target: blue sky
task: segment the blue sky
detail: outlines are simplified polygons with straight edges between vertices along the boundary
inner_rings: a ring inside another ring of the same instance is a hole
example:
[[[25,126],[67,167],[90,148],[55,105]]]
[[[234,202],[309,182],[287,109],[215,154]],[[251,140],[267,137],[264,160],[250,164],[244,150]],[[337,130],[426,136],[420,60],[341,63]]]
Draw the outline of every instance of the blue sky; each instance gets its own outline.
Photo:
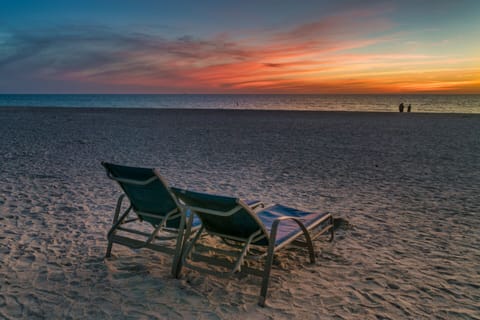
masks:
[[[174,93],[179,92],[212,93],[409,93],[423,92],[442,93],[480,93],[480,22],[480,1],[467,0],[451,1],[438,0],[392,1],[117,1],[110,0],[83,1],[0,1],[0,93]]]

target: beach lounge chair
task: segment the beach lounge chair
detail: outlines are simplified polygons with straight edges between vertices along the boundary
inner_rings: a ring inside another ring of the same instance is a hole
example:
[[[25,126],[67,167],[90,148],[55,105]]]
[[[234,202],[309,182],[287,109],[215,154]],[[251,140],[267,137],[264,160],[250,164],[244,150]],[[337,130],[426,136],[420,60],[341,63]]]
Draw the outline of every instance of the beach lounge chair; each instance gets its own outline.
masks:
[[[117,243],[132,248],[147,248],[173,255],[172,269],[172,275],[176,276],[178,269],[183,244],[186,225],[186,210],[181,206],[165,181],[156,169],[125,166],[102,162],[107,172],[107,176],[119,184],[124,193],[118,198],[113,220],[113,224],[108,233],[108,245],[105,257],[110,257],[113,244]],[[196,218],[191,220],[190,227],[194,229],[199,227],[200,221]],[[125,197],[129,199],[129,204],[124,211],[120,214]]]
[[[172,188],[172,192],[194,213],[200,218],[202,224],[195,236],[185,243],[179,269],[180,273],[183,266],[202,272],[218,275],[230,275],[239,272],[256,275],[262,277],[260,297],[258,304],[263,307],[265,303],[273,259],[275,252],[289,244],[308,248],[310,262],[315,262],[314,248],[312,240],[323,234],[329,233],[331,242],[334,236],[332,215],[328,213],[317,213],[307,212],[278,204],[255,211],[244,202],[236,198],[206,194],[176,188]],[[227,250],[221,250],[200,242],[204,233],[221,238],[228,245]],[[257,265],[263,260],[263,267],[253,267],[245,265],[245,260],[254,257],[256,253]],[[207,250],[196,250],[196,246],[201,247]],[[222,255],[214,255],[215,250]],[[231,258],[227,256],[233,256],[233,262]]]

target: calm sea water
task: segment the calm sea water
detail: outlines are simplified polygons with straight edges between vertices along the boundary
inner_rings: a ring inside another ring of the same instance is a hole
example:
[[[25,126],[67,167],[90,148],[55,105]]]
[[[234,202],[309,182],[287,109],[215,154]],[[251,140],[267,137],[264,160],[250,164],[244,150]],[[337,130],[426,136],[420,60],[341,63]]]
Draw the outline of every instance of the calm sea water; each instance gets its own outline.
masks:
[[[287,95],[238,95],[186,94],[161,94],[157,95],[145,94],[82,94],[78,95],[66,94],[46,94],[38,95],[0,94],[0,106],[12,106],[31,107],[39,106],[72,107],[128,108],[158,108],[213,109],[248,109],[271,110],[301,110],[324,111],[394,112],[398,112],[398,106],[402,101],[406,106],[411,103],[413,112],[448,113],[480,113],[480,95]]]

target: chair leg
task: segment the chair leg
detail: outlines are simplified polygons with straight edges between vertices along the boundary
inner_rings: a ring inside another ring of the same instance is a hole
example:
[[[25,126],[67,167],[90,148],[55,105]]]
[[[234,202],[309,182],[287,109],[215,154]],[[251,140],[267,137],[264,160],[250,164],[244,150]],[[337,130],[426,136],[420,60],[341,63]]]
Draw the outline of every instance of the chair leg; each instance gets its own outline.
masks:
[[[185,214],[182,213],[180,224],[180,227],[178,231],[178,235],[176,241],[175,251],[172,266],[172,276],[178,279],[181,271],[181,258],[182,254],[184,237],[189,233],[189,229],[190,227],[185,228],[185,223],[191,223],[190,220],[187,222],[185,220]]]
[[[330,221],[331,225],[330,230],[331,234],[330,235],[329,242],[332,242],[334,239],[334,219],[332,215],[330,218]]]
[[[195,233],[194,237],[191,240],[190,237],[192,234],[191,228],[189,228],[184,236],[185,240],[182,247],[182,250],[178,264],[176,274],[176,279],[180,278],[181,272],[184,265],[192,267],[187,261],[191,256],[192,251],[194,251],[195,245],[197,241],[200,237],[203,231],[203,224]]]
[[[111,257],[111,253],[113,244],[113,242],[111,238],[116,228],[123,219],[127,216],[130,211],[132,207],[131,205],[128,207],[120,219],[119,221],[119,217],[122,204],[122,203],[125,197],[125,194],[121,194],[117,200],[117,204],[115,210],[112,226],[107,235],[108,240],[108,244],[105,256],[107,258]]]
[[[181,248],[179,249],[177,243],[177,249],[176,247],[174,257],[173,259],[172,268],[171,272],[173,277],[178,279],[180,277],[181,269],[181,260],[180,262],[181,256]],[[180,252],[177,251],[180,250]]]
[[[258,305],[262,307],[265,307],[266,298],[268,289],[270,273],[271,273],[271,269],[273,262],[273,257],[274,255],[273,244],[272,247],[271,251],[269,246],[269,248],[268,253],[265,264],[264,271],[264,275],[263,275],[261,291],[259,299]]]
[[[265,307],[270,275],[273,262],[275,247],[275,242],[278,224],[279,221],[275,221],[272,228],[270,236],[268,250],[264,268],[264,272],[262,281],[262,285],[258,305],[262,307]]]
[[[110,258],[111,257],[111,253],[113,244],[113,242],[109,240],[105,256],[106,258]]]

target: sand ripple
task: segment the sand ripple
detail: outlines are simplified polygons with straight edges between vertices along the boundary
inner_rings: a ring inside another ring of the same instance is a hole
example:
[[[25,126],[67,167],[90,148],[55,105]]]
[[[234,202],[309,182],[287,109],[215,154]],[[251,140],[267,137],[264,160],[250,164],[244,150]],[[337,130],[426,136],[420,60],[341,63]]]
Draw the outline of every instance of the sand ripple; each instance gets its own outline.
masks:
[[[480,319],[480,160],[480,116],[275,112],[134,110],[0,109],[0,179],[0,319],[123,319],[415,319]],[[268,307],[263,309],[256,305],[259,290],[257,278],[221,279],[186,271],[180,281],[169,277],[169,257],[146,250],[130,250],[116,245],[113,258],[105,261],[106,233],[110,225],[118,189],[105,177],[100,164],[102,160],[157,167],[175,186],[290,204],[314,210],[330,210],[338,220],[336,242],[317,241],[317,262],[311,265],[297,249],[285,250],[278,259],[273,272]]]

